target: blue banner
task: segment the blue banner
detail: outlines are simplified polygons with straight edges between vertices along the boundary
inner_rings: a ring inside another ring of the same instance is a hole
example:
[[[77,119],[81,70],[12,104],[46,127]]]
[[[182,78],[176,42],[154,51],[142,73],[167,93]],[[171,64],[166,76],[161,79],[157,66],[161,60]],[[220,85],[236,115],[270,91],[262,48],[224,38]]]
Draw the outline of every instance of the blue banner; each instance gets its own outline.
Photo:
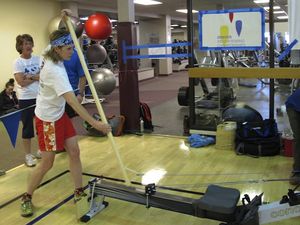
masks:
[[[17,112],[10,113],[1,117],[0,118],[0,119],[3,123],[5,127],[10,138],[12,144],[14,148],[15,148],[18,131],[20,118],[21,116],[21,112],[19,111]]]
[[[140,55],[127,55],[127,50],[145,49],[146,48],[150,49],[157,48],[166,48],[170,47],[187,46],[191,46],[191,43],[187,42],[174,43],[160,44],[151,44],[141,45],[131,46],[127,46],[125,41],[122,41],[122,59],[124,64],[128,63],[127,62],[127,59],[146,59],[146,58],[150,59],[159,58],[178,58],[183,57],[181,58],[187,57],[185,58],[192,57],[192,54],[187,53],[175,54],[158,54]]]
[[[284,59],[290,52],[294,46],[298,43],[298,41],[296,38],[285,50],[285,51],[281,53],[282,54],[278,57],[278,61],[280,61]]]
[[[15,148],[17,137],[18,131],[20,119],[21,117],[21,112],[28,109],[36,106],[37,105],[32,105],[27,107],[10,113],[6,114],[0,116],[0,121],[2,121],[10,138],[11,142],[11,143]],[[78,89],[73,90],[76,91],[80,89]],[[88,85],[85,86],[88,88]]]

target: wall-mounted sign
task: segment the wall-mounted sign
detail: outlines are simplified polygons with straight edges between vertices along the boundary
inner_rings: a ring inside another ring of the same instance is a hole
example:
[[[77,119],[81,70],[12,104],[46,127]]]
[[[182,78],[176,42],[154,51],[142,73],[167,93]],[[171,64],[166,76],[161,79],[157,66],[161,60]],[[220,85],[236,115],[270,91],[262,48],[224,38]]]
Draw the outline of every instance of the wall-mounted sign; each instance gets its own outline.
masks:
[[[265,48],[265,17],[263,8],[250,8],[248,9],[217,10],[207,11],[199,11],[199,46],[200,50],[257,50]]]

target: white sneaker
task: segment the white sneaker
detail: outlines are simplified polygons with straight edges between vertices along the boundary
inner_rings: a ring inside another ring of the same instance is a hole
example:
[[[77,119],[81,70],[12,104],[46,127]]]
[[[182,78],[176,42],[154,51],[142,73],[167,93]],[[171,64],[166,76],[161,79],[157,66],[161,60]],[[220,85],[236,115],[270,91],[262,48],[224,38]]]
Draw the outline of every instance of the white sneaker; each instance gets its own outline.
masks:
[[[42,158],[41,151],[38,149],[35,155],[35,158],[40,159]]]
[[[29,167],[34,167],[36,164],[37,163],[36,160],[32,154],[27,154],[25,157],[25,165]]]

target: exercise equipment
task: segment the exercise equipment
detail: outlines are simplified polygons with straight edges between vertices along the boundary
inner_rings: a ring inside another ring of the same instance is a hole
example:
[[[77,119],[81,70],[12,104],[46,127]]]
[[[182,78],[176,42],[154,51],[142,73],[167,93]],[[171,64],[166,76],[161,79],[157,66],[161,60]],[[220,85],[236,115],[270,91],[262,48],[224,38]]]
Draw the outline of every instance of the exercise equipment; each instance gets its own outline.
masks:
[[[199,83],[202,90],[203,96],[199,97],[195,97],[195,104],[196,108],[215,109],[219,107],[224,108],[231,104],[234,99],[234,92],[232,86],[232,82],[228,79],[211,79],[212,86],[217,86],[213,91],[210,91],[204,79],[198,79],[195,85]],[[210,52],[211,57],[204,57],[201,61],[196,57],[197,53],[194,53],[195,58],[196,66],[203,67],[227,67],[224,57],[219,54],[214,52]],[[180,87],[177,97],[178,99],[178,104],[181,106],[189,106],[189,87]]]
[[[112,68],[116,68],[118,63],[118,54],[117,45],[114,41],[113,37],[111,36],[109,37],[108,37],[103,45],[103,46],[106,50],[108,58],[109,58],[110,62],[106,63],[108,64],[111,63],[110,67]]]
[[[105,201],[105,197],[113,198],[125,201],[144,205],[148,208],[153,207],[193,216],[204,218],[223,222],[219,225],[259,225],[299,216],[300,214],[299,208],[300,200],[300,194],[295,192],[296,188],[293,190],[289,190],[287,195],[284,195],[280,201],[267,204],[262,204],[262,198],[263,194],[257,195],[252,199],[246,194],[242,197],[242,205],[237,205],[240,198],[240,191],[236,189],[232,188],[223,187],[215,185],[209,185],[205,193],[196,193],[202,195],[199,199],[189,198],[157,191],[155,184],[147,184],[143,189],[139,187],[130,187],[114,182],[109,182],[102,178],[97,178],[89,181],[89,187],[90,197],[86,199],[90,205],[89,210],[80,217],[80,221],[87,222],[98,213],[107,207],[109,203]],[[165,187],[157,187],[163,189]],[[179,190],[176,191],[185,191]]]
[[[173,45],[172,50],[172,54],[187,54],[188,52],[186,46],[179,46],[181,45],[174,47]],[[177,58],[173,58],[173,64],[179,64],[177,65],[185,64],[184,69],[187,64],[187,57],[179,57]],[[178,43],[185,43],[188,41],[184,40],[180,40],[174,39],[173,43],[175,44]]]
[[[187,86],[183,86],[179,88],[177,97],[178,103],[181,106],[188,106],[189,104],[189,87]]]
[[[192,133],[207,135],[216,135],[217,125],[221,122],[219,117],[221,110],[225,108],[231,104],[235,100],[234,85],[234,81],[231,79],[211,79],[211,85],[208,85],[205,79],[201,78],[195,80],[194,85],[196,87],[180,87],[178,94],[178,101],[179,105],[185,106],[189,106],[193,103],[189,101],[193,101],[196,109],[197,109],[193,122],[189,127]],[[222,53],[210,51],[208,56],[203,57],[200,61],[198,58],[196,52],[194,52],[195,59],[198,63],[195,65],[204,68],[229,67],[226,59],[226,55]],[[190,89],[193,88],[195,92],[198,87],[197,92],[198,96],[194,96],[193,100],[190,97]],[[184,130],[188,129],[184,122]],[[210,86],[217,86],[211,90]]]
[[[61,29],[66,29],[65,23],[63,22],[62,17],[63,16],[55,16],[50,22],[48,26],[48,30],[50,34],[51,33],[56,30]],[[79,18],[75,17],[70,17],[71,22],[76,34],[77,38],[78,38],[82,35],[84,28],[84,24],[82,23],[81,22]]]
[[[98,68],[91,73],[92,80],[98,95],[107,95],[109,94],[115,89],[116,85],[116,80],[114,75],[112,71],[106,68]]]
[[[263,121],[263,119],[261,115],[258,111],[251,107],[245,104],[239,103],[232,105],[223,110],[222,115],[222,120],[225,121],[232,121],[240,123],[247,122],[259,122]]]
[[[86,57],[89,64],[103,64],[105,60],[107,57],[107,53],[105,49],[102,45],[98,44],[91,44],[93,45],[89,46],[86,52]]]
[[[91,39],[98,40],[103,40],[108,38],[111,34],[112,30],[112,26],[109,18],[105,15],[103,14],[97,13],[88,17],[88,19],[85,24],[85,29],[86,33]]]

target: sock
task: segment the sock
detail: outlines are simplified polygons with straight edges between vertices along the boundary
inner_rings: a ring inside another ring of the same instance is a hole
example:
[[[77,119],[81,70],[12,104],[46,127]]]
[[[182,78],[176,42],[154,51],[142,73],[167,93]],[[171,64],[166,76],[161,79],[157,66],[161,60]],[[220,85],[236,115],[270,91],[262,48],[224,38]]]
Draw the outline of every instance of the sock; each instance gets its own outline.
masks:
[[[76,188],[74,192],[76,196],[77,195],[78,195],[82,193],[83,191],[84,193],[84,190],[81,186],[80,188]]]
[[[22,197],[22,200],[31,200],[32,199],[32,195],[31,195],[26,192]]]

